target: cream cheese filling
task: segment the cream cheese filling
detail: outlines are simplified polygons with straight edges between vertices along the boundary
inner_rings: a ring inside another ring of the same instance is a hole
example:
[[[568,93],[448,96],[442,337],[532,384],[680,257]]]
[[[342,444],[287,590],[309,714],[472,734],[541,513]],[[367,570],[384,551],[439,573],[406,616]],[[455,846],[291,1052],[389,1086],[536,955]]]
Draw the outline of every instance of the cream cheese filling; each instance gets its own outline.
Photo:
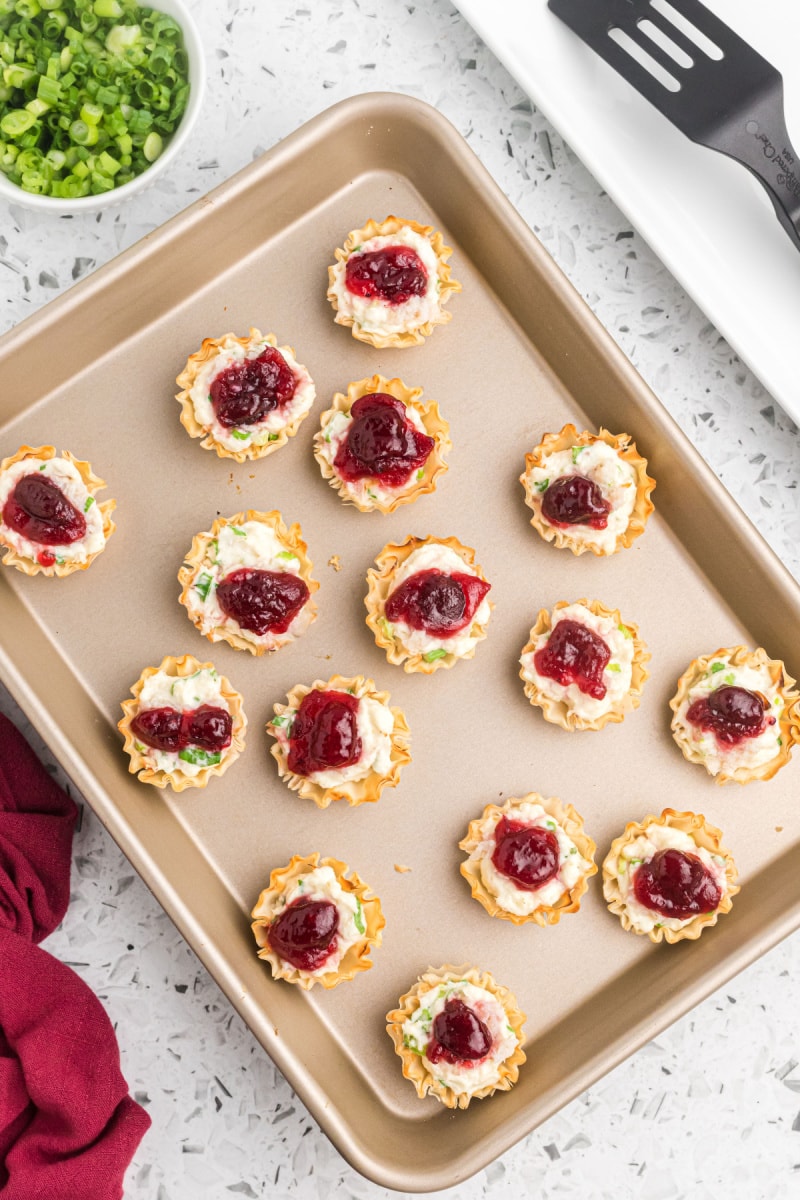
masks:
[[[382,776],[387,776],[391,768],[392,735],[394,728],[394,717],[389,706],[368,696],[360,696],[356,715],[357,732],[362,744],[362,752],[357,761],[349,766],[328,769],[310,773],[306,778],[325,790],[345,783],[361,781],[373,772]],[[288,757],[292,724],[297,713],[296,709],[272,720],[270,727]]]
[[[338,311],[369,332],[377,334],[390,334],[412,331],[437,318],[441,312],[437,255],[428,238],[404,225],[396,234],[376,236],[367,240],[350,253],[350,257],[396,245],[408,246],[416,252],[427,272],[427,285],[422,295],[410,297],[400,304],[393,305],[378,297],[358,296],[349,291],[346,282],[346,262],[337,261],[333,269],[333,289],[337,299]]]
[[[0,513],[18,481],[28,475],[41,474],[58,486],[65,497],[84,518],[86,525],[85,535],[71,543],[47,544],[30,541],[3,522],[2,529],[3,540],[21,556],[35,560],[41,552],[50,552],[57,562],[84,562],[92,555],[103,549],[106,540],[103,527],[103,516],[96,501],[89,492],[77,468],[68,459],[56,457],[45,461],[30,458],[12,463],[0,476]]]
[[[378,478],[369,476],[353,481],[343,480],[335,466],[335,460],[340,448],[347,438],[353,418],[349,412],[334,410],[319,432],[316,442],[318,453],[328,462],[342,489],[365,506],[371,506],[377,501],[388,505],[399,496],[412,491],[423,477],[425,469],[424,465],[411,473],[409,481],[397,487],[383,486]],[[408,404],[405,408],[405,416],[418,432],[429,436],[420,415]]]
[[[279,433],[309,411],[315,399],[315,388],[307,369],[299,364],[287,347],[275,348],[265,338],[247,347],[232,339],[223,339],[218,353],[201,367],[189,394],[198,424],[208,430],[215,442],[232,451],[240,452],[252,445],[261,446],[278,439]],[[211,399],[210,388],[214,380],[228,368],[258,358],[267,347],[278,350],[295,377],[295,391],[288,403],[271,411],[261,421],[232,429],[218,422]]]
[[[556,904],[564,894],[572,889],[591,867],[591,863],[582,857],[577,847],[558,822],[538,803],[527,802],[499,815],[489,816],[479,827],[480,842],[470,855],[470,861],[478,866],[485,887],[494,897],[501,908],[516,915],[527,916],[539,908]],[[547,829],[553,833],[558,842],[559,858],[557,875],[538,889],[529,890],[519,887],[514,880],[498,871],[491,859],[496,847],[495,831],[503,815],[511,821]]]
[[[324,864],[306,872],[276,897],[268,897],[268,903],[257,915],[271,922],[279,917],[293,901],[303,898],[318,901],[330,901],[335,905],[339,919],[335,948],[332,953],[319,968],[310,971],[297,968],[304,976],[319,977],[337,970],[347,951],[364,937],[366,928],[362,905],[357,896],[343,889],[331,867]]]
[[[456,1092],[471,1095],[486,1087],[496,1085],[501,1079],[500,1065],[514,1053],[518,1045],[518,1039],[499,1000],[490,992],[465,980],[441,984],[419,995],[419,1007],[404,1023],[402,1029],[404,1045],[413,1052],[419,1054],[426,1070],[444,1086]],[[433,1023],[451,997],[457,997],[478,1016],[488,1029],[492,1044],[489,1052],[483,1059],[450,1063],[442,1060],[432,1064],[424,1053],[432,1039]]]
[[[633,466],[619,455],[619,451],[599,440],[584,446],[576,446],[544,456],[540,465],[532,468],[528,473],[529,489],[537,512],[545,523],[550,523],[541,511],[542,503],[547,488],[558,479],[567,476],[580,475],[593,481],[599,488],[603,497],[611,506],[605,529],[596,529],[587,524],[569,525],[565,532],[577,543],[593,544],[609,552],[614,550],[618,536],[626,530],[635,505],[637,488],[636,472]]]
[[[534,650],[520,657],[524,679],[535,684],[540,691],[554,700],[565,703],[570,711],[587,720],[591,721],[618,707],[631,688],[634,651],[633,639],[623,626],[611,618],[595,614],[589,608],[579,604],[572,604],[552,611],[552,630],[533,638]],[[564,685],[549,677],[539,674],[534,663],[535,653],[546,645],[558,624],[568,619],[586,627],[603,639],[611,653],[601,679],[607,693],[601,700],[585,694],[575,682]]]
[[[462,630],[448,636],[431,634],[423,630],[418,630],[401,620],[390,622],[384,617],[386,636],[393,637],[411,655],[435,654],[443,650],[448,654],[462,656],[474,647],[481,638],[472,633],[476,626],[485,626],[491,612],[488,597],[484,597],[471,620]],[[392,575],[390,596],[408,579],[421,571],[435,570],[445,575],[464,574],[478,578],[478,572],[461,558],[453,549],[438,542],[430,542],[414,550]]]
[[[725,871],[725,858],[721,855],[712,854],[703,847],[699,846],[689,834],[670,826],[653,824],[647,827],[642,834],[622,848],[619,855],[617,881],[627,913],[634,928],[641,933],[647,933],[656,928],[662,927],[675,931],[682,929],[694,920],[695,916],[686,919],[668,918],[638,901],[632,889],[637,866],[650,860],[659,850],[676,849],[696,856],[710,872],[721,891],[721,899],[727,894],[727,881]]]
[[[308,601],[300,610],[284,633],[268,632],[261,635],[242,627],[236,619],[224,613],[218,601],[217,586],[233,571],[246,568],[301,575],[301,562],[293,550],[278,537],[273,527],[262,521],[249,520],[240,525],[225,525],[208,545],[203,561],[187,591],[186,604],[191,616],[199,621],[201,630],[205,635],[222,626],[233,629],[242,639],[257,645],[265,645],[278,648],[304,633],[313,618]]]
[[[710,774],[715,775],[722,770],[729,772],[738,768],[755,769],[768,762],[780,752],[782,741],[780,722],[784,709],[784,702],[778,687],[772,680],[768,666],[732,665],[728,656],[722,655],[713,660],[700,680],[693,684],[679,706],[673,725],[699,755]],[[767,724],[763,732],[756,737],[746,738],[734,746],[718,742],[713,730],[706,731],[688,721],[686,713],[695,700],[706,698],[721,686],[736,686],[762,694],[768,703],[767,716],[776,717],[775,724]]]
[[[205,704],[230,711],[228,703],[223,695],[220,677],[214,668],[201,668],[190,676],[182,677],[173,676],[163,671],[156,672],[146,678],[139,695],[139,711],[161,708],[170,708],[182,712],[192,711]],[[201,760],[194,763],[181,755],[191,754],[192,748],[178,752],[169,752],[150,747],[135,738],[136,747],[152,770],[178,773],[191,778],[211,764],[207,761],[210,756],[200,752],[194,756]]]

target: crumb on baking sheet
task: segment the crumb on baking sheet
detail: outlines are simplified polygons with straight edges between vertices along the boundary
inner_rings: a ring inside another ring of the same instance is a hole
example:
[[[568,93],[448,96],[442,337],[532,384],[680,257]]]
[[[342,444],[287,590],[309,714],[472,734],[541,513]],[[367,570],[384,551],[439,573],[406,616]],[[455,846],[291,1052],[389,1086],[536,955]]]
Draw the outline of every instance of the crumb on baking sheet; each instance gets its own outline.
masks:
[[[338,555],[333,555],[328,561],[328,565],[332,567],[336,572],[340,571],[342,567],[341,561]]]
[[[408,866],[400,864],[394,864],[394,870],[398,873],[406,873],[411,872],[412,868]]]
[[[776,826],[774,831],[779,833],[782,832],[784,827],[782,826]]]

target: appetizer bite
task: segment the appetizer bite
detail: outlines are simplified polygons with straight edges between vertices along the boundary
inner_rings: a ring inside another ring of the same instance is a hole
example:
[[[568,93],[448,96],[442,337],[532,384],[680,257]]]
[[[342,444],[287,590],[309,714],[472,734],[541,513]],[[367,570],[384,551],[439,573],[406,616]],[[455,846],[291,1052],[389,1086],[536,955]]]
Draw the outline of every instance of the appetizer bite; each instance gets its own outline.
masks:
[[[0,461],[0,546],[5,547],[4,563],[30,575],[64,576],[86,568],[103,550],[115,527],[111,514],[117,505],[113,499],[97,503],[97,493],[106,487],[104,480],[94,475],[88,462],[79,460],[66,450],[57,458],[54,446],[31,447],[24,444],[14,455]]]
[[[789,761],[794,740],[800,740],[800,712],[796,703],[800,697],[781,660],[771,660],[762,647],[752,651],[743,646],[719,649],[714,655],[696,657],[679,680],[677,694],[669,701],[673,712],[671,727],[674,738],[688,762],[700,764],[720,783],[768,780]]]
[[[474,560],[476,552],[455,539],[416,538],[409,535],[403,543],[386,545],[376,559],[377,570],[368,570],[367,624],[375,636],[376,644],[386,651],[389,662],[403,666],[406,672],[431,673],[441,667],[452,667],[458,660],[474,657],[476,644],[486,636],[486,628],[493,606],[487,598],[491,586]]]
[[[518,1078],[519,1067],[525,1060],[522,1029],[525,1017],[511,991],[495,982],[491,974],[474,968],[460,969],[444,966],[438,970],[428,970],[398,1002],[398,1008],[387,1014],[387,1031],[402,1062],[402,1074],[414,1084],[420,1099],[430,1093],[449,1108],[466,1108],[472,1099],[481,1099],[498,1090],[508,1091]]]
[[[252,929],[259,948],[257,956],[270,964],[273,978],[285,980],[307,990],[319,983],[327,990],[371,967],[370,948],[380,946],[385,922],[378,897],[368,893],[367,885],[342,862],[315,854],[308,856],[294,856],[286,867],[271,871],[268,887],[262,891],[252,913]]]
[[[623,622],[619,612],[608,608],[598,601],[588,602],[584,598],[574,603],[559,601],[551,612],[541,609],[520,659],[525,693],[532,705],[540,707],[546,720],[560,725],[567,730],[601,729],[607,724],[622,721],[626,713],[639,705],[643,685],[648,676],[645,665],[650,656],[633,623]]]
[[[197,534],[178,577],[182,587],[180,598],[196,628],[212,642],[223,640],[238,649],[245,649],[258,656],[277,649],[303,634],[316,616],[316,605],[312,597],[320,584],[311,578],[312,565],[298,523],[287,529],[277,509],[267,513],[251,510],[214,521],[211,531]]]
[[[276,450],[295,434],[315,401],[315,388],[307,369],[296,361],[292,347],[278,345],[274,334],[262,335],[258,329],[252,327],[248,337],[239,338],[231,333],[215,338],[204,339],[200,350],[191,355],[176,381],[181,390],[176,397],[181,406],[180,420],[191,437],[204,439],[201,446],[239,462],[262,458]]]
[[[559,547],[567,547],[578,555],[588,550],[598,556],[610,555],[630,545],[643,531],[653,508],[650,496],[656,482],[647,475],[647,461],[641,457],[627,434],[613,435],[601,427],[597,436],[585,431],[579,433],[573,424],[566,424],[560,432],[547,434],[526,458],[526,467],[519,480],[524,486],[526,503],[533,511],[531,524],[543,538]]]
[[[541,926],[557,924],[562,914],[578,911],[590,877],[596,873],[594,841],[586,835],[582,818],[571,805],[564,805],[556,798],[545,798],[537,793],[530,793],[521,799],[511,798],[501,806],[489,804],[480,817],[470,823],[467,836],[458,844],[469,856],[460,866],[461,873],[470,885],[473,896],[489,914],[519,924],[532,921]]]
[[[448,260],[452,252],[443,242],[441,234],[417,222],[390,216],[380,223],[370,220],[364,227],[349,233],[343,248],[335,251],[336,263],[329,267],[328,298],[335,311],[335,323],[351,327],[353,337],[377,348],[401,348],[422,343],[436,325],[446,323],[453,315],[443,308],[452,294],[461,291],[461,285],[451,278]]]
[[[346,502],[352,503],[361,511],[393,512],[400,504],[408,503],[435,489],[438,476],[448,469],[443,457],[451,447],[448,424],[442,419],[436,402],[421,403],[422,388],[408,388],[399,378],[389,379],[377,375],[348,385],[347,394],[335,393],[332,407],[322,414],[321,430],[315,435],[315,455],[323,475]]]
[[[715,924],[719,915],[730,911],[733,896],[740,890],[733,858],[721,845],[722,832],[707,822],[702,814],[676,811],[668,808],[658,817],[651,815],[627,825],[623,834],[613,841],[608,855],[603,864],[603,889],[610,911],[619,917],[624,929],[645,935],[655,942],[698,938],[705,927]]]
[[[280,775],[301,797],[312,799],[321,809],[340,798],[354,806],[378,800],[384,786],[394,787],[398,784],[402,767],[410,761],[408,725],[401,709],[389,707],[389,693],[376,690],[374,681],[361,677],[347,678],[336,675],[327,681],[317,680],[311,686],[297,685],[288,693],[287,704],[274,704],[275,715],[266,730],[276,740],[270,751],[277,761]]]
[[[168,785],[176,792],[192,787],[204,787],[212,776],[222,775],[244,749],[244,738],[247,722],[242,705],[242,697],[210,663],[201,663],[189,654],[178,658],[166,655],[159,667],[147,667],[131,689],[134,698],[121,702],[124,715],[117,725],[125,740],[124,748],[130,757],[129,770],[143,782],[162,788]]]

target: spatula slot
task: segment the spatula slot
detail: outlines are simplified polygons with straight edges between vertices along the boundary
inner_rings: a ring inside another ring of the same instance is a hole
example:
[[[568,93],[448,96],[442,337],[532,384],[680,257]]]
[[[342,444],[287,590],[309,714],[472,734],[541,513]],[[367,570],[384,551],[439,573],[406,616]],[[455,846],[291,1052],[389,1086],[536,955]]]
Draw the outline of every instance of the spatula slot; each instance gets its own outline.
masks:
[[[608,30],[608,35],[619,47],[625,51],[664,87],[671,92],[678,92],[681,86],[678,80],[649,54],[647,50],[636,41],[626,32],[618,27],[613,27]]]
[[[685,15],[680,12],[667,0],[651,0],[651,6],[697,46],[708,57],[715,60],[721,60],[724,56],[724,52],[704,33],[695,26]]]
[[[673,59],[682,68],[691,68],[695,61],[660,28],[647,18],[638,23],[638,28]]]

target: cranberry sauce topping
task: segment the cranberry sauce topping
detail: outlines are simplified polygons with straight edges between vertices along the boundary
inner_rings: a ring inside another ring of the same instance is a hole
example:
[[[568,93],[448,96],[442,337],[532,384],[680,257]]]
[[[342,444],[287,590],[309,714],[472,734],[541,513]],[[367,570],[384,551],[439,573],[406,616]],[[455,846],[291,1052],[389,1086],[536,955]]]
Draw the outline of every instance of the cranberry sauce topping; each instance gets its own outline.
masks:
[[[216,754],[230,745],[232,734],[232,718],[228,712],[220,708],[202,704],[198,709],[183,712],[167,707],[141,710],[131,721],[131,730],[138,739],[154,749],[176,753],[193,746]]]
[[[405,415],[405,407],[399,399],[384,393],[372,393],[362,397],[354,403],[350,411],[352,419],[347,435],[338,449],[334,462],[335,469],[343,479],[350,482],[373,476],[389,486],[401,486],[407,483],[412,473],[423,466],[435,445],[434,439],[418,431]]]
[[[532,891],[537,890],[555,877],[559,871],[560,853],[557,837],[553,832],[540,826],[529,826],[502,816],[495,829],[495,848],[492,854],[492,863],[500,873],[513,880],[520,889]]]
[[[604,498],[601,490],[595,482],[581,475],[572,475],[559,477],[545,490],[542,501],[542,513],[550,523],[557,526],[586,525],[596,529],[606,529],[611,506]]]
[[[451,637],[466,627],[472,620],[478,607],[490,589],[490,584],[477,577],[463,573],[445,574],[432,568],[410,575],[388,598],[385,608],[388,621],[402,621],[412,628],[443,638]]]
[[[76,509],[53,480],[37,472],[21,477],[10,493],[3,507],[2,516],[5,523],[12,529],[30,541],[46,545],[72,544],[86,534],[86,522],[83,515]]]
[[[665,917],[683,920],[701,913],[710,912],[717,908],[721,900],[722,892],[712,875],[696,855],[671,848],[657,851],[651,859],[643,863],[635,872],[633,879],[633,889],[635,897],[641,904]]]
[[[606,696],[606,688],[602,681],[603,672],[610,658],[610,650],[601,637],[588,628],[571,619],[563,619],[556,625],[547,643],[534,654],[535,669],[539,674],[552,678],[565,687],[574,682],[582,692],[598,700]]]
[[[241,627],[258,635],[286,632],[292,622],[309,598],[309,589],[302,579],[288,572],[278,572],[249,568],[242,568],[229,573],[218,585],[216,594],[220,607],[225,615],[236,620]]]
[[[423,262],[414,250],[404,245],[397,245],[353,255],[347,261],[345,279],[347,288],[352,294],[367,298],[377,298],[393,306],[401,304],[413,296],[422,296],[427,289],[428,274]]]
[[[725,685],[692,703],[686,713],[687,721],[705,731],[712,731],[719,742],[726,746],[733,746],[747,739],[757,737],[770,725],[775,724],[775,716],[767,716],[769,705],[760,694],[741,687]]]
[[[288,905],[281,915],[268,928],[268,938],[271,948],[283,959],[300,970],[312,971],[318,969],[335,951],[339,920],[338,909],[332,901],[299,897]]]
[[[479,1060],[485,1057],[492,1049],[492,1039],[486,1024],[459,997],[450,997],[445,1003],[444,1009],[433,1019],[432,1038],[425,1050],[425,1055],[432,1064],[442,1060],[452,1064]]]
[[[292,399],[296,389],[295,375],[277,349],[268,345],[257,358],[242,361],[226,368],[215,377],[210,386],[210,397],[217,420],[226,428],[255,424],[263,420],[268,414],[286,404]]]
[[[362,745],[357,723],[358,697],[337,691],[312,690],[302,701],[292,725],[289,737],[288,767],[290,771],[305,776],[321,770],[342,768],[356,763],[362,754]]]

